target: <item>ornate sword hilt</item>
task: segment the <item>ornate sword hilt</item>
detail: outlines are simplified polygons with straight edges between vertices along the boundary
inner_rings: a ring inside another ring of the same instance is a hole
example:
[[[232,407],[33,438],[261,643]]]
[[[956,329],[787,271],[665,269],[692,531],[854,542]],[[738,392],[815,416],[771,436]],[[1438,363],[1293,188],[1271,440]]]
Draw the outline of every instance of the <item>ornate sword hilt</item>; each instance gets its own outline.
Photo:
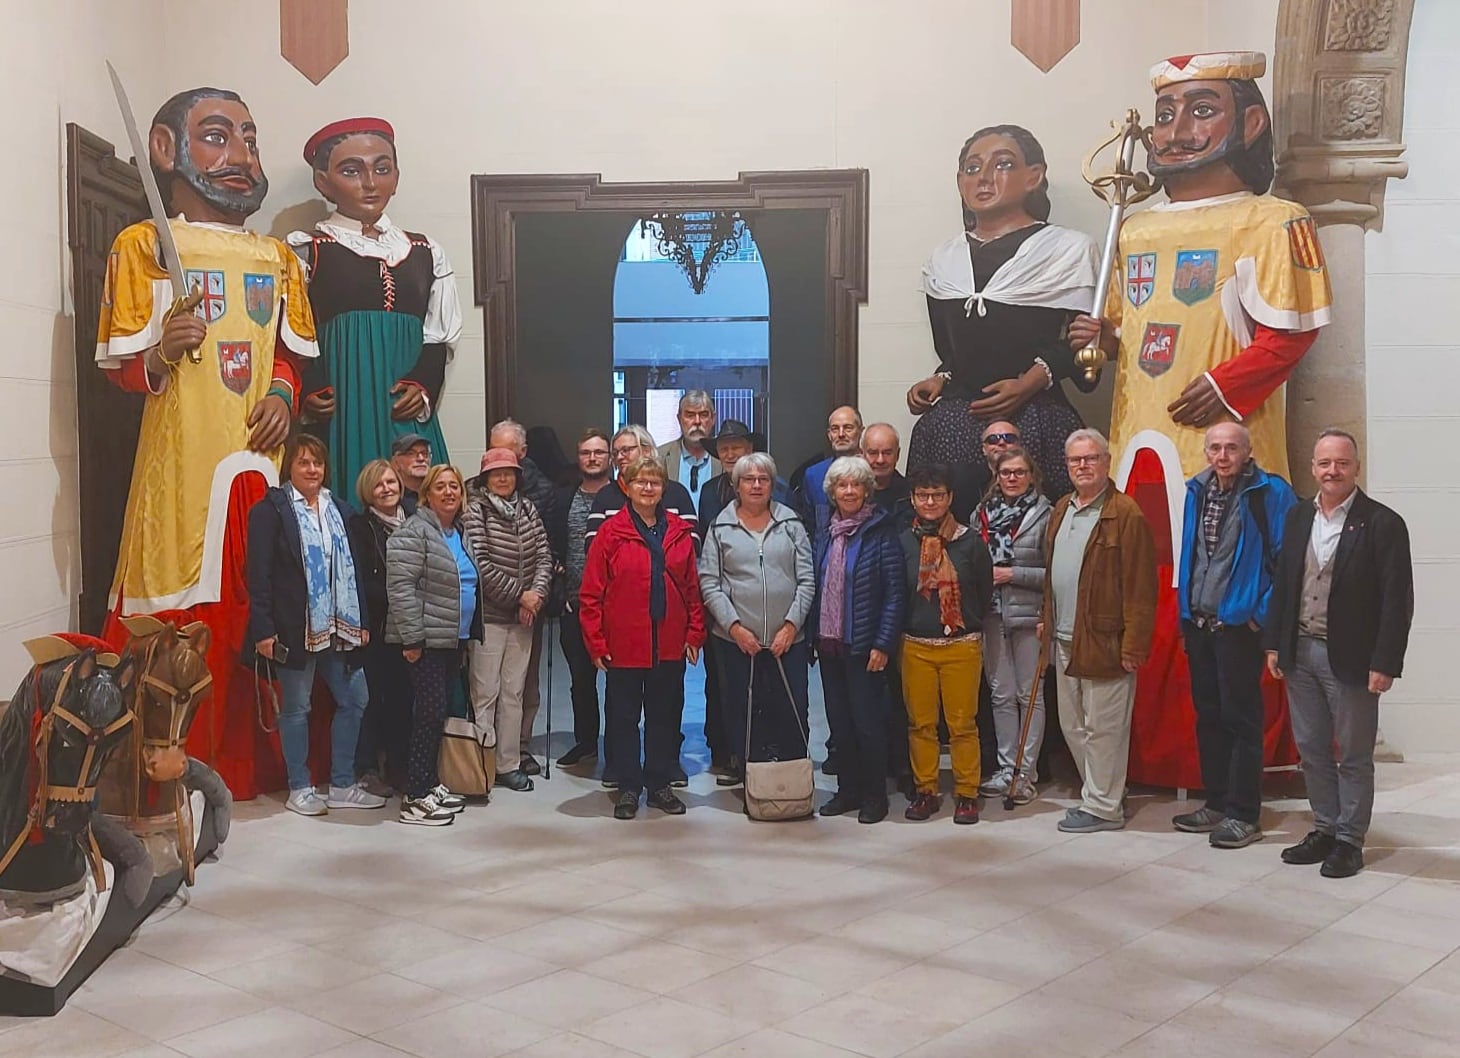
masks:
[[[1110,123],[1114,133],[1099,144],[1087,155],[1082,164],[1082,175],[1092,191],[1110,206],[1110,218],[1103,247],[1094,300],[1090,314],[1097,319],[1103,318],[1106,298],[1117,250],[1119,230],[1126,209],[1154,195],[1160,188],[1160,182],[1148,174],[1133,169],[1136,145],[1143,145],[1150,151],[1152,129],[1141,125],[1139,112],[1133,108],[1127,110],[1124,121]],[[1107,358],[1098,337],[1075,354],[1075,361],[1088,384],[1097,382]],[[1097,158],[1111,145],[1116,145],[1114,168],[1107,172],[1096,172]]]

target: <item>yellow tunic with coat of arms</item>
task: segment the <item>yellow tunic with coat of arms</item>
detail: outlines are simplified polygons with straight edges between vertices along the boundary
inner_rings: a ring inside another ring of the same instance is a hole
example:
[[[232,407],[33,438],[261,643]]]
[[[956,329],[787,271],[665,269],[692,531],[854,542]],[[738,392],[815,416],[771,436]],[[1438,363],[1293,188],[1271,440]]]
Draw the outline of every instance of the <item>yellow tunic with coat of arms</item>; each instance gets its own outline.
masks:
[[[1331,292],[1313,221],[1301,205],[1268,195],[1245,192],[1191,203],[1167,203],[1132,215],[1123,223],[1105,318],[1120,329],[1118,366],[1114,387],[1110,441],[1118,459],[1133,436],[1148,428],[1165,434],[1173,441],[1187,477],[1206,467],[1202,429],[1175,425],[1166,409],[1193,379],[1207,373],[1231,413],[1251,431],[1255,458],[1266,470],[1288,476],[1284,402],[1281,387],[1255,407],[1243,407],[1237,392],[1252,384],[1262,391],[1262,378],[1247,378],[1236,364],[1226,374],[1220,369],[1252,343],[1256,322],[1279,331],[1310,331],[1330,321]]]
[[[146,398],[112,594],[126,613],[146,613],[219,601],[222,549],[230,488],[237,474],[256,469],[275,485],[280,455],[249,452],[247,417],[271,387],[277,339],[298,356],[317,356],[313,322],[297,257],[281,240],[240,229],[172,220],[171,225],[189,288],[204,293],[196,312],[208,326],[199,364],[186,356]],[[123,362],[158,344],[174,291],[159,258],[154,223],[147,221],[123,229],[110,251],[95,360],[103,369],[120,369]]]

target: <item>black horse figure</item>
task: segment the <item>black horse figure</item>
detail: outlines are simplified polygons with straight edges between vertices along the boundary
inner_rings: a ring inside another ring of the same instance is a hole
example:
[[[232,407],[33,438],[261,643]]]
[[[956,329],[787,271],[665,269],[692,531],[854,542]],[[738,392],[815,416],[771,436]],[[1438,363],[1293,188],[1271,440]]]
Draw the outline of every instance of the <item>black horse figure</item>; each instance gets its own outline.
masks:
[[[137,667],[131,653],[120,659],[53,638],[27,643],[36,662],[0,715],[0,889],[33,894],[38,901],[65,899],[82,889],[89,869],[102,889],[101,856],[92,827],[96,784],[109,754],[120,744],[133,717],[128,707]]]

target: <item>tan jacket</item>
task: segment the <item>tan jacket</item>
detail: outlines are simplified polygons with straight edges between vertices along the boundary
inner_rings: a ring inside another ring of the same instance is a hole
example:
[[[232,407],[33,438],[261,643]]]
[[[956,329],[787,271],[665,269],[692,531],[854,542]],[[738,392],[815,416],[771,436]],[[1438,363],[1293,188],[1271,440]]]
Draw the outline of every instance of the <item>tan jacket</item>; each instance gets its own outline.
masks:
[[[677,438],[657,447],[668,479],[675,481],[679,480],[680,461],[683,453],[682,438]],[[711,455],[708,467],[702,473],[701,484],[722,473],[722,467],[718,459]]]
[[[1143,513],[1135,501],[1119,491],[1110,482],[1097,525],[1087,545],[1080,572],[1073,641],[1067,675],[1077,678],[1105,679],[1123,676],[1122,657],[1144,662],[1151,648],[1157,598],[1157,577],[1153,541]],[[1046,638],[1053,635],[1052,560],[1054,542],[1074,496],[1066,495],[1055,506],[1049,520],[1045,543],[1046,568],[1042,622]]]

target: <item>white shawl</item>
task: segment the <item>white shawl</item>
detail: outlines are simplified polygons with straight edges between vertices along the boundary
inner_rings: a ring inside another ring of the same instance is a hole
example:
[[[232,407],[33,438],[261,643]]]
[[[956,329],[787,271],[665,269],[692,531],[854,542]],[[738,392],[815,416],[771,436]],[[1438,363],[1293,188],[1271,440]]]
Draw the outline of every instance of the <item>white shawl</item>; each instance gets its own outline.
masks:
[[[1089,312],[1094,303],[1100,254],[1094,241],[1084,233],[1048,224],[1020,244],[1013,257],[996,271],[983,291],[976,289],[968,233],[960,233],[936,248],[922,270],[924,294],[942,300],[964,299],[966,316],[977,306],[980,317],[987,314],[986,299],[1008,305],[1049,307]]]

